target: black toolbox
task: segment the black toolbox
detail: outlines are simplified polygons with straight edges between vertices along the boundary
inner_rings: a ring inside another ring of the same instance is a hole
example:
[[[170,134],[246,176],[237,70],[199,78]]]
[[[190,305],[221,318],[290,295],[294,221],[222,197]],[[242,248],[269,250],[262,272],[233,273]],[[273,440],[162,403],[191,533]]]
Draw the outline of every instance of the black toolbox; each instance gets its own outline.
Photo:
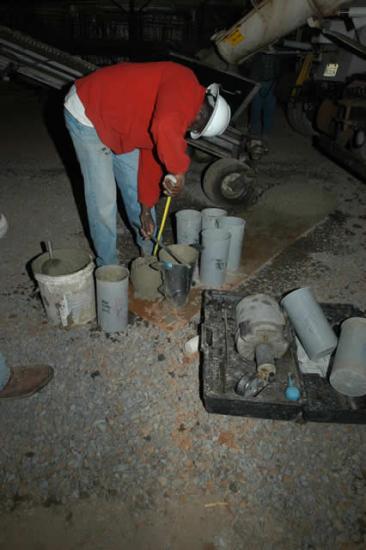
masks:
[[[201,328],[202,376],[202,397],[207,412],[221,414],[283,420],[305,420],[321,422],[356,423],[366,423],[366,396],[361,398],[349,398],[338,393],[330,385],[327,378],[322,378],[315,374],[302,374],[299,369],[294,338],[285,356],[277,361],[275,379],[255,397],[242,397],[235,392],[236,383],[243,375],[255,373],[255,365],[243,360],[236,351],[235,342],[236,323],[235,310],[237,303],[246,295],[229,292],[208,290],[203,295],[203,316]],[[354,316],[365,316],[364,312],[349,304],[320,304],[328,320],[338,333],[341,321]],[[302,393],[299,401],[287,401],[285,393],[289,372]]]

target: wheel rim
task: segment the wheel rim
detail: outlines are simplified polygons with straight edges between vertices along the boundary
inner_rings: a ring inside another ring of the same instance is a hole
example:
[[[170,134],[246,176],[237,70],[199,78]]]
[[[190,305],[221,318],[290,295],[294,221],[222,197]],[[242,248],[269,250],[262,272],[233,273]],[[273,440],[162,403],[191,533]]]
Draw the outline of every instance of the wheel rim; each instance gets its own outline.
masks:
[[[252,178],[251,177],[241,172],[233,172],[228,175],[224,177],[221,183],[221,192],[223,196],[227,199],[232,200],[241,198],[248,193],[248,183],[249,185]]]

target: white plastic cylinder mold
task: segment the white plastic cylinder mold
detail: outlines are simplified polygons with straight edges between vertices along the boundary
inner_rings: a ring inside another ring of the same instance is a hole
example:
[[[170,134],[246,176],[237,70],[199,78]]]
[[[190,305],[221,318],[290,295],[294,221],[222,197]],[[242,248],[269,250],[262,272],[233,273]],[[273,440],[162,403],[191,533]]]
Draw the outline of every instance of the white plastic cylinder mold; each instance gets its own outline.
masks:
[[[201,228],[202,226],[202,216],[200,211],[189,209],[179,210],[176,214],[177,234],[177,244],[194,245],[199,244]]]
[[[218,228],[218,218],[222,217],[227,215],[227,211],[223,209],[217,208],[207,208],[202,210],[201,215],[202,213],[202,231],[212,228]]]
[[[223,229],[229,232],[231,236],[227,266],[227,271],[235,271],[239,268],[241,260],[245,226],[246,223],[245,220],[239,217],[229,216],[223,216],[218,218],[218,224],[219,228]]]
[[[334,360],[330,377],[330,383],[335,390],[350,397],[358,397],[366,395],[366,318],[354,317],[344,321],[341,326],[341,332]]]
[[[97,311],[98,323],[102,330],[108,333],[111,333],[123,331],[128,325],[128,291],[129,273],[128,269],[122,266],[114,265],[106,265],[98,268],[95,273],[97,292]]]
[[[337,337],[328,322],[320,306],[316,300],[310,288],[304,287],[291,292],[282,299],[281,303],[288,315],[300,341],[308,356],[312,360],[316,360],[332,353],[337,345]]]
[[[202,249],[200,261],[200,278],[201,284],[214,288],[218,288],[224,284],[226,276],[227,266],[227,261],[229,253],[230,241],[231,237],[229,232],[223,229],[218,229],[212,228],[202,231]]]

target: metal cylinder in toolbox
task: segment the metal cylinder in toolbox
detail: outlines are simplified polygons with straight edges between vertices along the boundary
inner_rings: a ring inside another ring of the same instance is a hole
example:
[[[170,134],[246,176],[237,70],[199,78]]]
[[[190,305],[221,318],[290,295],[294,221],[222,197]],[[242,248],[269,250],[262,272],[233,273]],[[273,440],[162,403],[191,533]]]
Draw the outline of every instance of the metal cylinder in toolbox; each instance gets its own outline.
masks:
[[[337,347],[337,337],[328,322],[320,306],[317,302],[310,288],[306,287],[295,290],[288,294],[281,300],[281,304],[286,311],[293,325],[299,339],[308,356],[312,360],[316,360],[330,354]]]
[[[128,325],[128,292],[129,272],[127,268],[116,265],[106,265],[100,267],[95,271],[97,294],[97,313],[99,326],[106,332],[110,333],[123,331]]]
[[[255,359],[257,352],[259,355],[257,364],[271,362],[271,359],[265,360],[264,355],[266,349],[258,347],[262,344],[270,346],[273,357],[278,358],[283,356],[288,348],[288,340],[285,333],[286,325],[286,319],[277,301],[272,296],[261,293],[249,295],[239,301],[236,307],[236,319],[237,329],[235,337],[237,350],[242,357],[251,360]]]
[[[199,243],[201,227],[202,227],[202,216],[200,211],[190,209],[179,210],[176,214],[177,230],[177,243],[179,244],[194,245]]]
[[[200,263],[200,279],[202,284],[212,287],[219,287],[223,285],[225,281],[227,266],[227,262],[229,251],[231,237],[229,232],[223,229],[216,229],[213,228],[202,231],[202,249]]]
[[[231,237],[230,242],[229,252],[227,264],[227,271],[234,271],[238,269],[240,265],[244,235],[245,225],[246,221],[241,218],[232,216],[223,216],[218,219],[218,224],[219,228],[226,230],[230,233]]]
[[[354,317],[348,319],[342,323],[340,336],[337,349],[334,360],[330,377],[330,383],[335,390],[345,395],[352,397],[358,397],[366,395],[366,318]]]
[[[202,231],[211,228],[218,228],[218,219],[222,216],[227,216],[227,211],[223,209],[217,208],[207,208],[202,210],[201,215],[202,213]]]
[[[86,251],[75,249],[55,249],[54,256],[74,270],[67,275],[49,275],[42,273],[43,264],[49,261],[49,254],[45,253],[36,258],[32,263],[32,270],[37,281],[42,301],[49,321],[53,324],[68,327],[87,323],[95,319],[96,314],[95,307],[95,290],[93,274],[95,266],[90,256]]]

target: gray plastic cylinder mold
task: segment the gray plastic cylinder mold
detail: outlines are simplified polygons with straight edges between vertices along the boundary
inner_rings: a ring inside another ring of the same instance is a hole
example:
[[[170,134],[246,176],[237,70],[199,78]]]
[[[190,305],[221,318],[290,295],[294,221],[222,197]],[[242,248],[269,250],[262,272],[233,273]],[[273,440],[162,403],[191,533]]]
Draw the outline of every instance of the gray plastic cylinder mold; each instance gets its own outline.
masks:
[[[229,251],[231,237],[229,232],[223,229],[215,229],[213,228],[202,231],[202,249],[200,261],[200,280],[202,284],[212,287],[217,288],[223,285],[225,281],[227,266],[227,262]]]
[[[328,322],[320,306],[317,302],[310,288],[306,287],[295,290],[288,294],[281,300],[281,304],[286,311],[301,343],[307,354],[311,360],[316,360],[330,354],[337,347],[337,337]]]
[[[246,221],[241,218],[232,216],[223,216],[218,218],[218,227],[228,231],[231,235],[228,259],[227,264],[227,271],[234,271],[238,269],[240,265],[244,235],[245,225]]]
[[[95,273],[97,294],[97,309],[98,323],[103,331],[110,333],[123,331],[128,326],[128,292],[129,272],[127,268],[116,265],[106,265],[97,268]]]
[[[345,395],[352,397],[358,397],[366,395],[366,318],[353,317],[344,321],[341,326],[341,332],[336,352],[330,377],[330,383],[335,390]]]
[[[218,218],[222,217],[227,215],[227,211],[223,209],[217,208],[207,208],[202,210],[201,215],[202,213],[202,231],[211,228],[218,228]]]
[[[177,230],[177,243],[191,245],[199,244],[201,228],[202,226],[202,216],[200,211],[190,209],[179,210],[176,214]]]

